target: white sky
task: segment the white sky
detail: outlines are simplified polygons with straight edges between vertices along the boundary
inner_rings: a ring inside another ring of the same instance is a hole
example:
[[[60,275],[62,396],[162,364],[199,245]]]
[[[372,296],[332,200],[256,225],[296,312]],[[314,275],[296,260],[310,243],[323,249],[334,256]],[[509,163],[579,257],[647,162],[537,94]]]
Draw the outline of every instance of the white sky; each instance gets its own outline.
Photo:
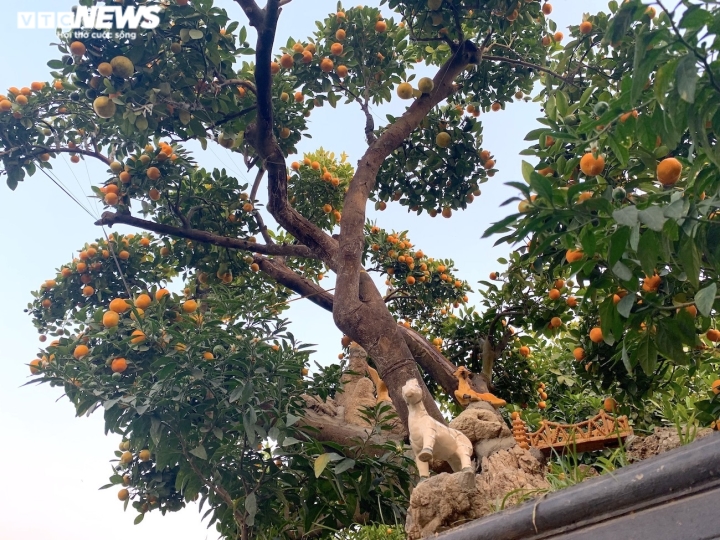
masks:
[[[98,491],[111,474],[110,461],[120,439],[116,436],[104,437],[102,411],[88,418],[75,419],[73,407],[49,386],[19,388],[29,376],[27,365],[39,348],[38,336],[24,310],[31,298],[29,292],[54,275],[54,269],[71,259],[75,251],[84,243],[102,235],[91,218],[40,173],[20,184],[15,193],[0,184],[0,283],[4,284],[0,316],[0,461],[3,465],[3,487],[0,491],[0,540],[127,540],[155,540],[161,536],[184,540],[216,539],[216,532],[206,528],[193,508],[163,517],[157,512],[149,513],[142,524],[134,527],[135,510],[123,513],[114,489]],[[408,230],[413,243],[431,256],[454,258],[460,275],[473,286],[499,266],[495,260],[507,253],[507,247],[492,248],[493,240],[480,240],[483,231],[510,211],[498,205],[514,193],[502,183],[521,179],[519,151],[525,147],[524,134],[537,127],[538,105],[515,102],[503,112],[484,114],[485,147],[494,151],[500,172],[482,187],[483,195],[464,213],[455,212],[451,219],[409,216],[397,203],[390,203],[387,210],[377,216],[381,227]],[[32,81],[50,80],[46,61],[59,56],[56,48],[48,47],[55,37],[52,30],[17,30],[15,11],[67,11],[75,2],[68,0],[27,0],[21,3],[3,2],[5,17],[0,18],[0,48],[4,51],[0,76],[0,94],[11,86],[29,86]],[[364,149],[362,112],[350,105],[334,110],[327,106],[312,113],[310,128],[313,138],[302,143],[301,151],[311,151],[320,146],[338,153],[346,151],[355,163]],[[292,304],[293,332],[303,341],[318,344],[315,360],[324,363],[333,361],[340,350],[340,333],[333,325],[331,315],[301,300]],[[284,44],[289,34],[302,39],[316,30],[313,22],[336,10],[336,0],[294,0],[281,14],[278,43]],[[105,179],[104,169],[85,161],[73,166],[65,156],[53,161],[56,174],[80,199],[91,193],[89,187]],[[580,23],[584,12],[608,11],[606,2],[599,0],[554,0],[552,17],[567,35],[566,26]],[[243,178],[242,160],[214,144],[206,152],[195,155],[206,168],[223,167]],[[238,6],[230,0],[215,1],[244,25],[245,21]],[[377,118],[384,121],[387,111],[396,114],[405,106],[396,99],[387,107],[375,110]],[[85,205],[97,214],[102,208],[93,200]],[[322,282],[331,288],[331,279]]]

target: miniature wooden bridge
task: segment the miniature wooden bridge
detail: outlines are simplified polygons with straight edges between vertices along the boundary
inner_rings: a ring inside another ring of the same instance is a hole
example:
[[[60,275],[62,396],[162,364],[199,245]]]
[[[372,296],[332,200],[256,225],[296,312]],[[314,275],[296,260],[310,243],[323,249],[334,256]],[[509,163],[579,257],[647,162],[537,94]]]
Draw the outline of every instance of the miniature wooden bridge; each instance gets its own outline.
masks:
[[[585,421],[569,425],[543,420],[542,425],[536,432],[525,434],[521,432],[520,418],[513,419],[513,433],[518,443],[525,443],[542,451],[546,456],[553,452],[562,453],[569,447],[577,452],[592,451],[618,445],[633,433],[626,416],[612,417],[602,410],[596,416]]]

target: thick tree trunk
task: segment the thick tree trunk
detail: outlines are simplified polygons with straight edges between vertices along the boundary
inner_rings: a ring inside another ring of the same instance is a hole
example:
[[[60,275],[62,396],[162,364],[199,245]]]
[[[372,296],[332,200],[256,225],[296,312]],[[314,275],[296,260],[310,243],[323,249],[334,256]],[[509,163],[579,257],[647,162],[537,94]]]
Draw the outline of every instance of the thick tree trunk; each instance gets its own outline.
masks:
[[[400,390],[409,379],[416,379],[423,390],[423,401],[429,414],[442,421],[440,411],[422,381],[413,356],[380,294],[361,264],[367,201],[375,186],[377,174],[383,162],[417,127],[432,109],[452,93],[455,79],[470,64],[478,63],[483,51],[469,41],[462,40],[434,77],[434,91],[418,98],[401,117],[389,126],[379,138],[369,137],[371,144],[359,162],[355,174],[345,195],[340,235],[337,241],[295,210],[288,201],[287,171],[285,157],[274,135],[274,126],[271,60],[278,18],[282,4],[281,0],[268,0],[264,9],[260,9],[254,0],[237,0],[258,33],[255,78],[257,93],[257,119],[246,129],[245,138],[255,150],[268,174],[268,209],[279,224],[337,274],[336,291],[332,309],[336,325],[365,349],[373,359],[388,389],[401,420],[407,427],[407,408]],[[450,384],[449,376],[444,372],[445,384]]]
[[[438,421],[445,422],[432,396],[424,385],[415,360],[398,325],[383,303],[375,303],[372,309],[359,310],[363,316],[355,318],[352,325],[338,324],[344,332],[365,349],[375,364],[380,376],[387,386],[390,397],[404,426],[407,428],[408,409],[402,394],[402,388],[409,379],[417,379],[423,389],[423,402],[429,414]]]
[[[459,386],[454,373],[457,367],[450,362],[423,336],[414,330],[397,325],[383,303],[378,305],[379,316],[370,317],[370,322],[357,320],[358,330],[343,330],[369,353],[378,367],[379,373],[388,386],[391,396],[404,423],[407,412],[399,391],[408,379],[418,377],[417,367],[407,365],[407,359],[419,365],[426,372],[452,397]],[[255,260],[263,271],[278,282],[305,297],[311,302],[328,311],[333,311],[335,299],[333,295],[321,288],[313,282],[295,273],[279,261],[256,256]],[[372,334],[383,329],[387,333],[394,334],[382,342],[397,340],[395,347],[388,347],[392,353],[388,362],[384,364],[381,358],[382,351],[370,347],[373,341]],[[475,373],[470,382],[473,389],[480,393],[488,392],[487,380]],[[398,358],[402,363],[398,374],[386,381],[388,370],[395,371],[392,367]],[[425,401],[428,411],[438,410],[434,402]],[[403,356],[404,350],[400,338],[407,348],[407,356]],[[444,421],[439,413],[432,415],[440,421]]]

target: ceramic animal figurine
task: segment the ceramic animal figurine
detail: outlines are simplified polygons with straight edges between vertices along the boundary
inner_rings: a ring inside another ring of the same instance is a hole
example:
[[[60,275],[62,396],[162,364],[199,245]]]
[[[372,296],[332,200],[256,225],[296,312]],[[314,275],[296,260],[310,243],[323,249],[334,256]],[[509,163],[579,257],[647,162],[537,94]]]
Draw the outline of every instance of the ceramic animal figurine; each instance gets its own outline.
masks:
[[[506,401],[499,398],[490,393],[479,393],[472,389],[469,383],[469,378],[471,373],[466,367],[460,367],[453,373],[458,380],[458,389],[454,393],[457,400],[462,406],[467,406],[472,402],[483,401],[487,401],[496,408],[501,407],[506,405]]]
[[[429,462],[433,459],[445,461],[449,463],[454,472],[472,471],[471,457],[474,450],[470,441],[464,434],[437,421],[428,414],[422,401],[422,391],[417,379],[409,379],[402,389],[402,395],[408,406],[408,426],[410,443],[415,456],[416,465],[421,477],[429,477]]]
[[[379,376],[378,372],[373,368],[368,366],[367,370],[370,378],[373,382],[376,388],[377,402],[378,404],[384,401],[392,403],[390,399],[387,386],[385,384]]]

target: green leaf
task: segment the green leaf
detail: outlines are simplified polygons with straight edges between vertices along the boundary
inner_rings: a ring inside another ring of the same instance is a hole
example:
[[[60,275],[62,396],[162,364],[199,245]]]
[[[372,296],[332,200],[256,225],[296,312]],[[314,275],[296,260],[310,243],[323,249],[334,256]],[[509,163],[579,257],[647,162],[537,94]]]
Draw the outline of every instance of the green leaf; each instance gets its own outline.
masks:
[[[658,206],[651,206],[646,209],[639,211],[638,216],[641,222],[654,231],[662,231],[666,219],[663,213],[663,209]]]
[[[662,254],[662,246],[658,234],[651,230],[647,230],[641,236],[637,251],[638,258],[640,261],[642,270],[648,275],[652,275],[655,268],[658,257]]]
[[[559,91],[555,93],[556,104],[556,108],[558,113],[561,117],[565,117],[568,112],[568,97],[563,91]]]
[[[696,289],[699,288],[700,262],[700,256],[692,238],[683,237],[679,251],[679,261],[687,276],[688,280]]]
[[[254,517],[257,513],[257,499],[255,493],[250,492],[246,497],[244,506],[246,511],[248,515]]]
[[[714,282],[697,292],[695,296],[695,303],[699,311],[703,316],[708,317],[710,316],[717,292],[717,286]]]
[[[326,467],[330,461],[331,454],[327,453],[324,453],[314,460],[314,473],[316,478],[319,478]]]
[[[355,461],[352,459],[346,458],[339,463],[335,467],[335,474],[341,474],[355,466]]]
[[[289,427],[295,424],[295,423],[301,418],[290,413],[288,413],[286,421],[286,426]]]
[[[613,265],[612,270],[614,274],[618,276],[621,280],[626,281],[630,281],[633,276],[632,272],[625,264],[619,261]]]
[[[624,167],[627,163],[629,159],[629,150],[612,134],[608,134],[608,142],[615,155],[620,163],[620,165]]]
[[[695,320],[690,314],[690,313],[683,309],[678,312],[675,318],[676,325],[680,342],[686,345],[695,345],[696,341]],[[683,355],[684,357],[684,350]]]
[[[637,250],[639,242],[640,236],[640,224],[638,221],[631,229],[630,239],[629,240],[630,246],[633,250]]]
[[[596,240],[594,228],[591,224],[587,224],[582,230],[579,236],[580,242],[582,246],[584,252],[588,257],[592,257],[596,250]]]
[[[646,375],[650,376],[653,375],[657,367],[657,350],[649,331],[644,333],[639,343],[637,351],[637,359],[638,363],[641,367]]]
[[[199,446],[189,451],[190,453],[191,454],[201,459],[206,460],[207,460],[207,453],[203,445],[199,445]]]
[[[599,313],[601,320],[601,327],[605,342],[611,345],[617,340],[621,338],[625,324],[617,310],[611,295],[602,302],[599,309]]]
[[[679,219],[685,215],[687,211],[686,204],[689,208],[689,206],[684,199],[679,199],[672,202],[668,205],[663,208],[663,214],[666,218],[675,220]]]
[[[242,393],[244,389],[245,385],[241,384],[239,384],[230,394],[228,398],[229,403],[232,403],[238,400],[242,394]]]
[[[189,37],[194,40],[203,39],[204,35],[202,31],[195,29],[193,29],[189,31]]]
[[[664,104],[666,95],[669,91],[670,85],[674,81],[678,62],[678,58],[673,58],[659,68],[656,74],[654,85],[654,94],[659,103]]]
[[[145,514],[144,513],[140,513],[133,521],[134,525],[136,525],[142,522],[144,518]]]
[[[657,322],[656,344],[658,352],[667,358],[676,362],[683,364],[687,362],[687,356],[683,349],[683,342],[687,340],[676,321],[671,319],[665,319]]]
[[[695,95],[698,76],[696,65],[697,60],[694,54],[690,52],[679,61],[675,74],[676,87],[681,98],[688,103],[694,103],[695,99]]]
[[[486,230],[483,234],[482,238],[486,238],[498,232],[505,231],[507,226],[513,222],[517,221],[517,215],[511,215],[494,224]]]
[[[533,190],[537,192],[538,195],[552,202],[553,198],[552,184],[550,182],[547,178],[534,171],[531,174],[530,185]]]
[[[618,302],[617,306],[617,310],[620,315],[628,319],[635,301],[635,296],[631,293],[629,293]]]
[[[631,363],[630,358],[627,352],[626,344],[626,340],[623,340],[622,356],[622,360],[625,367],[628,373],[628,374],[632,376],[633,371],[633,367]]]
[[[290,446],[299,443],[300,441],[295,438],[291,437],[286,437],[283,441],[281,445],[282,446]]]
[[[627,207],[620,209],[614,211],[612,215],[614,220],[620,225],[623,225],[631,227],[635,226],[638,222],[639,216],[638,218],[639,210],[634,206],[627,206]]]
[[[151,425],[150,434],[151,438],[156,446],[160,443],[162,432],[161,430],[162,426],[160,419],[153,417],[151,420]]]
[[[635,37],[635,46],[633,62],[633,71],[631,93],[631,102],[634,104],[642,93],[646,80],[647,76],[642,77],[638,74],[644,64],[649,64],[649,62],[643,63],[647,50],[647,37],[645,34],[647,27],[644,23],[638,30]]]
[[[529,184],[530,182],[531,176],[534,171],[534,167],[529,163],[523,160],[522,163],[522,174],[525,181]]]
[[[615,16],[610,19],[610,27],[606,33],[605,38],[609,43],[614,44],[620,41],[624,37],[633,21],[633,10],[631,6],[624,4]]]
[[[19,167],[7,167],[6,171],[8,175],[7,184],[10,189],[14,191],[17,187],[19,182],[23,180],[24,176],[24,170]]]
[[[698,5],[690,5],[684,13],[678,26],[681,28],[685,28],[695,30],[700,29],[704,26],[709,25],[713,23],[713,15],[709,12]]]
[[[629,227],[619,227],[612,235],[610,239],[610,245],[609,249],[608,262],[611,266],[620,260],[627,246],[631,231]]]

